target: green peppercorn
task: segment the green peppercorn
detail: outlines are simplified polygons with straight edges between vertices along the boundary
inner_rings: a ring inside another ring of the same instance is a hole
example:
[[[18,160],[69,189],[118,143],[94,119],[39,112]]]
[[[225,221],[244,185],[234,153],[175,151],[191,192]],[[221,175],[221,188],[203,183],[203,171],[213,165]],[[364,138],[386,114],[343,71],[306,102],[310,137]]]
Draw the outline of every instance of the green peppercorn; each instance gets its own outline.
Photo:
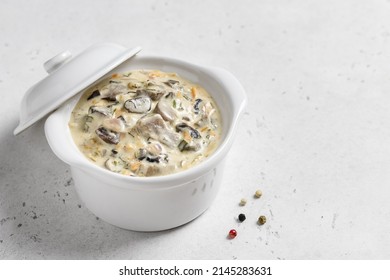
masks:
[[[266,222],[266,217],[262,215],[262,217],[261,215],[258,219],[258,223],[261,225],[264,225]]]

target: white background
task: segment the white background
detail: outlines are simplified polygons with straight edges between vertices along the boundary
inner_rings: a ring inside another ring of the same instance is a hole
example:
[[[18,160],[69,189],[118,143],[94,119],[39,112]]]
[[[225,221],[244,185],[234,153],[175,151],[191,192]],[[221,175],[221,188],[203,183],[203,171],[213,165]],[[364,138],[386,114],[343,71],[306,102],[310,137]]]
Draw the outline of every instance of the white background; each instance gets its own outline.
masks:
[[[388,259],[390,255],[390,205],[390,112],[390,2],[385,0],[306,1],[302,0],[216,1],[106,1],[98,0],[44,1],[0,0],[0,11],[0,259]],[[15,138],[12,133],[18,122],[19,104],[26,90],[46,75],[42,63],[64,49],[76,54],[90,45],[102,41],[116,42],[128,47],[141,45],[145,52],[176,57],[190,62],[226,68],[240,80],[247,92],[249,103],[239,128],[236,140],[229,154],[221,191],[210,209],[193,222],[177,229],[154,233],[131,232],[114,227],[98,219],[85,208],[75,192],[68,167],[51,152],[43,132],[44,120]],[[267,224],[259,228],[255,221],[262,214],[268,217]],[[225,237],[231,228],[237,228],[238,236],[233,241]],[[257,188],[265,193],[259,201],[251,198]],[[247,220],[240,225],[235,218],[241,212],[246,214]],[[237,203],[243,196],[248,199],[248,205],[241,209]]]

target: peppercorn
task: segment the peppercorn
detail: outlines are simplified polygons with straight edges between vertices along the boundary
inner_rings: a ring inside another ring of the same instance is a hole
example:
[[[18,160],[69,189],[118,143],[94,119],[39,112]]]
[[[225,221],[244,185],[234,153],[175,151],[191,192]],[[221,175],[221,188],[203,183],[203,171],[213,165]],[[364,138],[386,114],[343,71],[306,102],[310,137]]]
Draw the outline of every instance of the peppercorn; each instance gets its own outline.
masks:
[[[245,214],[239,214],[238,219],[241,223],[242,222],[246,220],[246,218]]]
[[[264,225],[266,222],[266,217],[262,215],[262,217],[261,215],[258,219],[258,223],[261,225]]]
[[[231,229],[229,232],[229,238],[234,239],[237,235],[237,231],[235,229]]]
[[[260,198],[262,195],[262,191],[260,190],[256,190],[255,195],[253,195],[257,198]]]
[[[244,198],[242,198],[239,204],[241,206],[245,206],[247,202],[248,201]]]

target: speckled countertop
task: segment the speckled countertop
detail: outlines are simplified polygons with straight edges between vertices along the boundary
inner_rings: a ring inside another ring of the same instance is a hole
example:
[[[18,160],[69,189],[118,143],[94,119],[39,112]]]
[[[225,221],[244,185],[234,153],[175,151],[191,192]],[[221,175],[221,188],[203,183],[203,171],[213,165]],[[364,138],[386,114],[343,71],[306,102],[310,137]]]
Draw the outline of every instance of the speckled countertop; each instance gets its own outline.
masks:
[[[0,93],[1,99],[0,122],[0,259],[367,259],[390,258],[390,144],[390,1],[329,0],[325,1],[282,0],[242,1],[84,1],[39,1],[2,0],[0,4]],[[41,63],[63,50],[68,49],[76,54],[88,46],[101,41],[115,42],[129,47],[139,45],[147,52],[176,57],[196,63],[225,67],[239,79],[247,91],[249,103],[227,162],[222,188],[211,208],[195,221],[177,229],[154,233],[131,232],[114,227],[98,219],[86,209],[77,196],[68,166],[59,160],[48,147],[43,130],[44,119],[17,137],[11,135],[18,122],[19,104],[26,90],[46,75]],[[268,223],[261,227],[255,223],[260,214],[267,215]],[[231,228],[237,228],[238,236],[233,241],[225,237]],[[239,225],[235,220],[240,211],[247,215],[247,221]],[[258,187],[265,195],[256,201],[251,196]],[[243,196],[248,199],[248,205],[241,209],[237,203]]]

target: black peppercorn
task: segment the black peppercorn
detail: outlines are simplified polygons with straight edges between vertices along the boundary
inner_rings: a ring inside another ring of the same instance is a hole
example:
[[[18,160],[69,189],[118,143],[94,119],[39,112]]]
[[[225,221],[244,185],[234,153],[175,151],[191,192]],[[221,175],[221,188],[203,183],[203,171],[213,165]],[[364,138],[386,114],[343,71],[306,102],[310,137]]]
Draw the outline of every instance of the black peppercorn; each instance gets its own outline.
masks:
[[[246,217],[244,214],[239,214],[238,219],[241,223],[242,222],[245,221]]]

